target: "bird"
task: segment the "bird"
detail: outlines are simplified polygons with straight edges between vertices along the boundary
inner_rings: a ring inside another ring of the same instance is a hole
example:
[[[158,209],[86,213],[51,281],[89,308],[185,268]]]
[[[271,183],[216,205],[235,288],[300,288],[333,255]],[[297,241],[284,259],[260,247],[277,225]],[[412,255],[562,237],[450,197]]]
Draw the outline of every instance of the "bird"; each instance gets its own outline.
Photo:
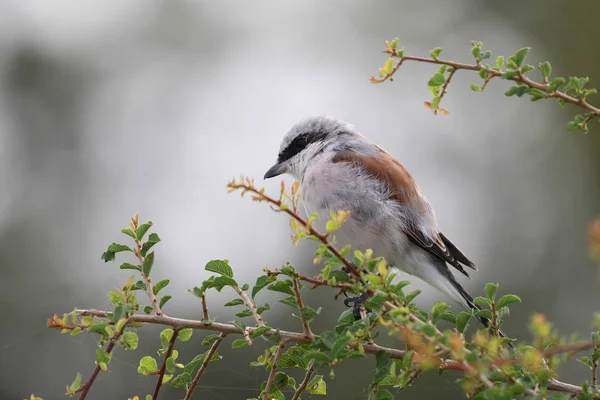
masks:
[[[355,249],[372,249],[374,256],[383,256],[390,265],[420,279],[461,304],[467,309],[480,309],[473,302],[473,298],[454,277],[450,266],[470,279],[467,269],[477,270],[476,265],[440,230],[434,209],[404,166],[386,151],[366,138],[350,123],[328,116],[315,116],[302,119],[286,133],[281,143],[277,161],[264,175],[264,180],[287,173],[300,182],[303,202],[308,214],[317,213],[321,225],[329,220],[331,211],[349,211],[349,217],[334,234],[338,245],[350,245]],[[488,328],[490,322],[485,318],[479,318],[480,322]]]

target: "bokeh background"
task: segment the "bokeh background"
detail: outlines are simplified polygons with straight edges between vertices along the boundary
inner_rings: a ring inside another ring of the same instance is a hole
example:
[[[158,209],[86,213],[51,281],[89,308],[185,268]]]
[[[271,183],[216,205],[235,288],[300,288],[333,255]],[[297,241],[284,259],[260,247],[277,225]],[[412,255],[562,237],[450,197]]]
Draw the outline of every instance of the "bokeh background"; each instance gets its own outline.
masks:
[[[427,55],[430,49],[441,45],[447,58],[470,61],[470,40],[479,40],[496,54],[510,55],[523,46],[531,46],[530,64],[549,59],[557,74],[588,76],[597,87],[600,80],[600,52],[594,41],[600,34],[596,19],[600,6],[597,1],[408,1],[200,2],[131,0],[85,1],[0,0],[0,301],[3,322],[0,331],[0,399],[21,399],[33,392],[45,399],[60,399],[78,371],[86,378],[92,370],[96,343],[92,335],[66,336],[45,328],[46,317],[78,307],[103,308],[109,304],[105,294],[130,276],[113,263],[105,264],[99,258],[108,243],[124,238],[119,232],[134,212],[153,222],[163,241],[156,249],[155,279],[170,278],[168,314],[194,318],[200,315],[199,302],[186,291],[207,277],[203,264],[213,258],[229,258],[239,281],[253,282],[265,266],[277,267],[289,260],[306,273],[314,271],[310,245],[295,247],[290,243],[287,218],[239,196],[226,193],[225,182],[241,173],[260,179],[276,157],[280,140],[289,127],[306,115],[329,114],[349,121],[406,165],[437,210],[441,227],[481,268],[465,286],[477,296],[487,281],[500,282],[500,291],[519,293],[525,303],[515,306],[505,330],[515,337],[528,338],[527,319],[533,311],[545,313],[561,331],[587,335],[600,298],[595,266],[588,258],[585,236],[588,221],[600,213],[599,127],[592,123],[590,135],[564,130],[575,108],[560,110],[556,103],[504,97],[508,83],[494,80],[483,94],[470,92],[468,84],[480,80],[475,74],[457,73],[443,105],[452,115],[435,117],[422,103],[429,98],[426,84],[436,67],[406,63],[393,84],[371,85],[368,78],[383,64],[383,41],[400,35],[408,54]],[[244,399],[256,396],[266,370],[247,366],[262,348],[232,351],[225,343],[221,362],[210,365],[195,395],[207,399]],[[141,347],[135,352],[116,351],[111,364],[112,375],[101,374],[90,399],[121,399],[152,392],[154,381],[136,374],[139,358],[159,348],[158,328],[141,329]],[[364,399],[375,361],[353,360],[336,369],[336,379],[327,381],[330,399]],[[451,372],[439,379],[431,372],[401,394],[405,398],[463,398]],[[325,307],[315,324],[315,331],[329,330],[344,306],[331,300],[332,291],[318,290],[307,293],[306,303]],[[259,297],[275,309],[264,316],[268,324],[291,329],[299,328],[273,292]],[[235,294],[225,291],[208,299],[212,312],[221,322],[233,319],[233,310],[218,307]],[[585,367],[574,362],[562,369],[563,379],[578,382],[589,378]],[[184,362],[203,350],[197,332],[181,351]],[[425,289],[418,302],[426,308],[442,296],[415,281],[414,287]],[[167,387],[162,398],[179,399],[183,394]],[[268,190],[278,191],[279,181],[264,182]]]

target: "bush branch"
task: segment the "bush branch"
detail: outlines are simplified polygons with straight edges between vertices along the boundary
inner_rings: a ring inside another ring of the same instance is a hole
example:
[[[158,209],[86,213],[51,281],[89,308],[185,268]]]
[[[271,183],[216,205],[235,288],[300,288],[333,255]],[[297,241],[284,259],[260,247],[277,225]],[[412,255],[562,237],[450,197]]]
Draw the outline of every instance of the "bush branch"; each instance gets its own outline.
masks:
[[[240,297],[244,302],[245,305],[250,309],[258,327],[264,326],[265,325],[263,320],[260,314],[258,314],[257,309],[254,303],[242,289],[236,286],[233,286],[234,290],[237,292]]]
[[[314,362],[311,361],[311,362],[303,380],[300,386],[299,386],[291,400],[298,400],[303,391],[306,390],[307,387],[314,373]]]
[[[222,332],[217,340],[213,343],[204,360],[198,371],[194,377],[192,382],[186,392],[184,400],[189,400],[199,381],[206,369],[212,358],[218,349],[220,345],[224,339],[228,334]]]
[[[264,400],[268,400],[270,399],[269,395],[272,385],[274,381],[277,370],[277,366],[282,355],[284,351],[286,343],[284,339],[279,343],[277,351],[274,358],[272,367],[265,387]]]
[[[293,278],[293,288],[300,311],[300,315],[302,323],[303,328],[303,332],[306,338],[313,339],[313,334],[310,328],[309,323],[304,314],[303,310],[305,306],[301,295],[298,280],[298,278]]]
[[[162,386],[163,382],[163,378],[166,370],[166,366],[167,360],[172,354],[175,342],[179,333],[179,329],[174,329],[173,333],[169,342],[167,351],[165,354],[163,362],[159,371],[158,372],[158,379],[153,395],[152,399],[157,400],[159,392]]]

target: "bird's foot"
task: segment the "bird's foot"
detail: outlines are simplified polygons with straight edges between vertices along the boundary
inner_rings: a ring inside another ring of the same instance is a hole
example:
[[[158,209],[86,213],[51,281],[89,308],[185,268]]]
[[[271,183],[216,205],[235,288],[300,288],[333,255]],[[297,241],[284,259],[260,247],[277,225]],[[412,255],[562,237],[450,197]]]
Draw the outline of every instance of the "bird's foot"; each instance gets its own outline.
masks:
[[[368,300],[369,296],[366,294],[360,294],[360,295],[344,299],[344,304],[348,307],[353,307],[353,315],[356,321],[362,319],[361,312],[363,308],[364,303]],[[366,308],[367,314],[373,310]]]

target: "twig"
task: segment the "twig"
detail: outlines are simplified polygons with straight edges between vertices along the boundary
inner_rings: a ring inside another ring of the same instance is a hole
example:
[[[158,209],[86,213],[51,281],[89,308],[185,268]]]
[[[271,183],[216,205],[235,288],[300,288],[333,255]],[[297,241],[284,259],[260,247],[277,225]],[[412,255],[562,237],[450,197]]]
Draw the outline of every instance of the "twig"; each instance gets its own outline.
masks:
[[[286,342],[282,340],[279,344],[277,351],[274,358],[272,367],[265,387],[264,400],[270,400],[269,394],[276,375],[278,363],[283,353],[285,348]]]
[[[233,286],[234,290],[237,292],[240,297],[244,302],[245,305],[250,309],[255,320],[257,324],[257,326],[261,327],[265,325],[260,314],[257,311],[257,309],[254,303],[242,289],[236,286]]]
[[[314,361],[311,361],[311,362],[303,380],[300,386],[299,386],[291,400],[298,400],[303,391],[306,390],[307,387],[312,378],[312,376],[314,372]]]
[[[202,309],[203,315],[203,319],[207,321],[210,320],[206,300],[206,296],[203,294],[201,298]]]
[[[414,61],[442,65],[446,65],[452,67],[456,70],[463,70],[480,71],[486,67],[480,64],[471,64],[459,63],[451,61],[434,58],[421,57],[405,55],[401,57],[391,73],[380,79],[372,77],[371,80],[372,83],[381,83],[386,81],[393,76],[405,61]],[[550,92],[547,97],[558,98],[564,101],[578,106],[590,111],[593,115],[590,120],[595,117],[600,117],[600,109],[590,104],[584,99],[578,99],[559,91]],[[541,83],[533,81],[521,73],[506,79],[525,84],[526,86],[548,92],[550,83]],[[487,81],[496,77],[502,77],[505,72],[489,68]],[[385,52],[389,53],[393,56],[396,55],[386,50]]]
[[[189,400],[198,383],[200,379],[218,348],[224,339],[228,335],[225,333],[221,333],[219,337],[212,345],[208,352],[206,357],[203,362],[186,392],[184,400]]]
[[[92,373],[90,377],[84,385],[80,387],[80,389],[74,392],[76,393],[80,392],[81,394],[78,400],[85,400],[89,391],[96,379],[101,369],[100,365],[97,364]],[[114,333],[110,341],[105,350],[108,355],[112,352],[117,341],[124,332],[127,325],[132,320],[127,319],[120,330]]]
[[[408,387],[411,386],[414,381],[423,371],[420,369],[416,369],[411,375],[404,385],[401,386],[398,391],[399,392]]]
[[[293,278],[293,289],[295,293],[297,302],[300,309],[300,315],[302,323],[304,336],[308,338],[312,338],[313,334],[310,328],[308,321],[305,316],[303,310],[305,306],[301,295],[298,280],[298,278]]]
[[[174,329],[173,333],[169,342],[167,351],[164,358],[162,365],[158,373],[158,379],[153,395],[152,399],[155,400],[158,398],[158,395],[163,383],[163,378],[166,370],[166,366],[167,360],[172,354],[175,342],[176,339],[179,333],[179,329]]]

